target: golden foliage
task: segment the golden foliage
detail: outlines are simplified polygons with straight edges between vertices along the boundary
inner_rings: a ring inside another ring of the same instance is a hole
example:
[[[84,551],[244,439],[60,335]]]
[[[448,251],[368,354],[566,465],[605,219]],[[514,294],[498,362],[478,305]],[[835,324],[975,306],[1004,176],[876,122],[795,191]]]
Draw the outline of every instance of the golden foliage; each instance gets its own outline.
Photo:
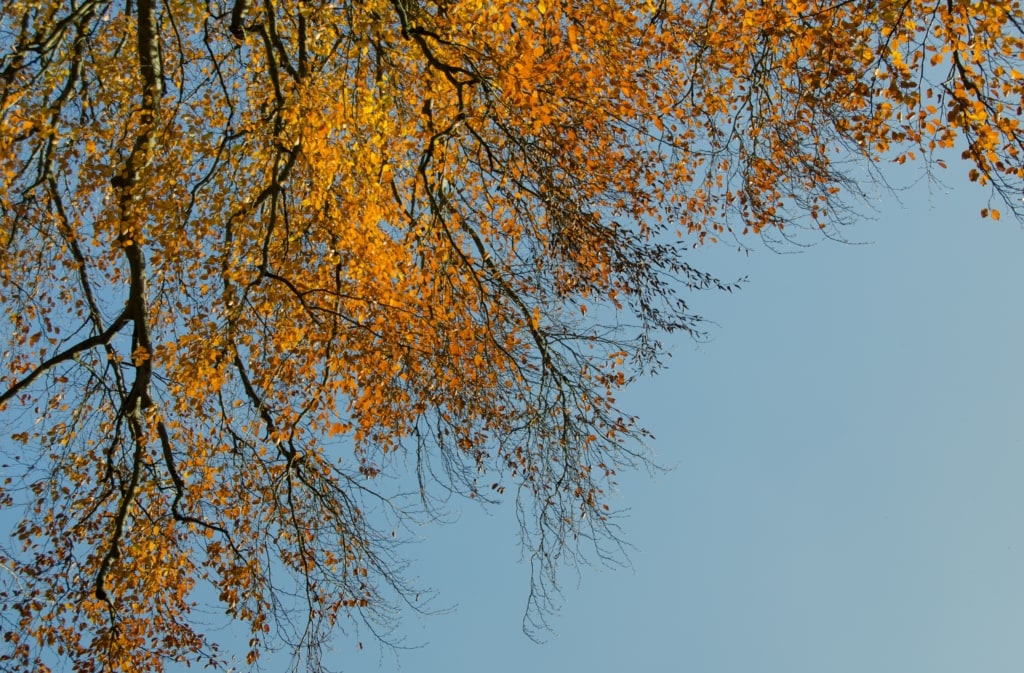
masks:
[[[802,223],[827,229],[839,222],[852,183],[840,168],[852,159],[905,161],[958,145],[974,164],[971,179],[991,186],[1017,212],[1021,185],[1022,9],[1010,0],[897,0],[503,1],[135,0],[19,0],[0,8],[0,299],[5,313],[0,405],[7,431],[2,504],[19,513],[13,548],[1,551],[4,670],[33,671],[66,659],[77,670],[159,671],[168,660],[216,663],[220,656],[192,615],[202,597],[216,595],[229,616],[250,625],[250,662],[270,643],[286,643],[311,668],[339,616],[387,621],[392,599],[406,594],[391,551],[391,529],[416,516],[416,489],[427,505],[439,487],[482,499],[514,485],[534,566],[533,606],[544,611],[556,562],[585,539],[601,556],[615,540],[603,497],[616,470],[633,463],[641,429],[616,407],[615,394],[633,375],[658,365],[657,331],[698,327],[676,290],[719,285],[686,263],[684,243]]]

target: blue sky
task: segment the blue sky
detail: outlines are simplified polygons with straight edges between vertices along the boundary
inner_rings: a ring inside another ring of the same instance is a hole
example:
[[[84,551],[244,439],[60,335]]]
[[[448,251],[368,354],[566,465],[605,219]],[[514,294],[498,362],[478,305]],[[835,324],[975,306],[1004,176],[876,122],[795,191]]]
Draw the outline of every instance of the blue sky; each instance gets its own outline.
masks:
[[[629,511],[624,537],[635,546],[626,568],[585,567],[563,573],[564,601],[545,644],[534,644],[520,630],[528,589],[528,567],[520,561],[512,503],[486,511],[470,502],[452,502],[448,525],[423,526],[418,543],[406,547],[410,578],[437,591],[432,617],[406,613],[396,634],[410,649],[381,651],[367,633],[340,635],[328,663],[346,672],[476,673],[665,671],[695,673],[1016,673],[1024,669],[1024,259],[1024,231],[1018,222],[979,219],[988,195],[950,168],[945,190],[922,183],[894,198],[882,194],[846,234],[851,245],[826,240],[799,252],[778,255],[757,244],[748,256],[720,244],[696,251],[695,264],[726,279],[749,277],[741,292],[698,294],[694,307],[716,323],[707,343],[677,339],[669,369],[657,378],[641,381],[621,400],[654,433],[653,458],[672,469],[662,474],[623,474],[615,502]],[[217,635],[244,652],[244,634],[234,643],[228,630]],[[891,177],[910,181],[919,175],[910,169]],[[275,657],[267,656],[264,670],[275,671]]]
[[[633,387],[624,404],[640,413],[657,438],[652,447],[656,461],[675,467],[665,475],[626,475],[616,499],[631,510],[625,533],[636,548],[627,569],[584,568],[564,575],[564,604],[546,644],[534,644],[519,630],[527,589],[527,569],[518,559],[515,523],[508,508],[483,513],[473,505],[454,506],[453,525],[424,527],[422,542],[406,549],[413,561],[410,574],[440,592],[434,607],[451,607],[449,614],[407,618],[399,633],[418,649],[382,654],[373,645],[358,653],[350,640],[338,640],[337,665],[352,673],[383,670],[464,672],[581,671],[600,673],[639,670],[703,673],[906,673],[1019,672],[1024,666],[1024,328],[1024,233],[1018,223],[979,219],[987,194],[971,185],[941,192],[922,184],[894,199],[883,196],[846,235],[861,246],[823,242],[799,254],[775,254],[759,246],[747,257],[720,245],[696,253],[703,266],[727,278],[746,275],[749,281],[740,293],[699,295],[698,310],[717,323],[707,344],[678,339],[669,371]],[[950,169],[947,182],[958,185],[962,176]]]

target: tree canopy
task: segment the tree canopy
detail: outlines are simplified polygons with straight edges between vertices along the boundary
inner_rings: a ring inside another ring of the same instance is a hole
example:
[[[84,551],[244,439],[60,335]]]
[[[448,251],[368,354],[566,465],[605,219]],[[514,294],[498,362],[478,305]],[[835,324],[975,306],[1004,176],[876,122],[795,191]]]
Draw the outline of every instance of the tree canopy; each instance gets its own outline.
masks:
[[[346,619],[381,630],[416,593],[402,578],[400,548],[407,526],[450,495],[515,502],[532,571],[529,618],[542,622],[560,564],[614,554],[618,536],[606,497],[617,471],[644,462],[642,425],[614,399],[623,385],[662,364],[661,333],[702,329],[685,301],[689,290],[730,287],[689,264],[692,246],[749,234],[784,236],[796,226],[830,233],[855,216],[858,176],[882,161],[942,163],[936,151],[954,148],[973,164],[969,178],[992,188],[982,215],[1021,214],[1024,13],[1016,0],[699,0],[673,3],[648,0],[335,0],[21,0],[0,6],[0,302],[3,306],[0,405],[4,431],[1,502],[15,538],[0,549],[0,661],[5,670],[160,671],[170,660],[215,665],[224,658],[200,616],[210,602],[250,628],[249,662],[270,646],[290,648],[295,667],[320,668],[322,649]]]

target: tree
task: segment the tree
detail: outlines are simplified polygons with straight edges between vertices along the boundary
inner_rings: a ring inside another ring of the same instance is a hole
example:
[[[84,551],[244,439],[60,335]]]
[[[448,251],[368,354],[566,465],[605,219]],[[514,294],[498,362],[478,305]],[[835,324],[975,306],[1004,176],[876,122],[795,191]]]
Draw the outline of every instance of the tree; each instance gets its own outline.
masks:
[[[560,563],[614,554],[618,537],[605,495],[618,470],[643,463],[644,431],[614,398],[633,377],[659,369],[659,333],[701,330],[681,291],[729,287],[690,265],[685,252],[694,244],[805,227],[830,234],[853,217],[858,192],[849,167],[919,158],[941,166],[936,151],[957,146],[974,165],[971,175],[1020,216],[1024,12],[1011,0],[792,0],[602,1],[292,0],[25,0],[0,7],[0,295],[5,318],[0,408],[5,424],[3,505],[15,517],[13,546],[0,551],[5,670],[28,671],[67,661],[77,670],[159,671],[168,660],[216,664],[221,658],[196,615],[206,599],[251,628],[249,662],[270,645],[293,648],[295,665],[317,669],[325,641],[347,617],[381,629],[416,592],[403,582],[398,547],[405,526],[451,493],[487,501],[513,492],[533,573],[528,617],[542,623]]]

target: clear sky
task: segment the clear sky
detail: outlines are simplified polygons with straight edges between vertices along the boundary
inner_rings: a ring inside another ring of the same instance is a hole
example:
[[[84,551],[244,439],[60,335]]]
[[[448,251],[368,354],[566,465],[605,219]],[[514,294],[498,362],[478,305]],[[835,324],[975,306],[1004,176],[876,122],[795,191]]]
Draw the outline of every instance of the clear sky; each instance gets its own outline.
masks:
[[[695,264],[726,279],[749,277],[742,291],[694,296],[695,309],[716,322],[708,343],[676,339],[671,366],[661,377],[639,382],[622,401],[655,433],[654,460],[674,468],[665,474],[623,474],[616,502],[630,511],[624,535],[635,547],[627,569],[588,567],[563,573],[564,604],[544,645],[532,642],[521,631],[529,571],[520,561],[512,503],[484,512],[472,502],[452,502],[451,524],[424,526],[420,543],[406,547],[410,577],[438,592],[432,607],[450,611],[425,617],[407,613],[397,634],[412,649],[383,652],[367,633],[340,635],[329,663],[348,673],[510,673],[659,671],[695,673],[1018,673],[1024,669],[1024,232],[1020,223],[979,219],[987,195],[950,168],[945,191],[921,183],[896,200],[884,194],[846,234],[852,245],[825,241],[800,252],[779,255],[757,244],[747,257],[721,244],[696,251]],[[244,652],[244,641],[218,635]],[[275,657],[266,656],[264,670],[275,671]]]
[[[800,254],[778,255],[759,247],[747,258],[721,246],[696,253],[704,266],[728,278],[746,274],[750,280],[740,293],[700,295],[698,310],[718,323],[708,343],[677,340],[669,372],[636,386],[625,401],[656,435],[655,458],[675,470],[656,476],[624,477],[617,501],[631,509],[626,535],[635,546],[631,569],[566,572],[564,604],[546,644],[533,644],[519,630],[527,589],[527,569],[518,561],[515,524],[507,507],[485,515],[472,505],[456,506],[457,523],[423,528],[423,542],[406,550],[413,559],[411,574],[440,592],[434,607],[452,606],[451,613],[422,618],[408,615],[400,633],[420,648],[393,654],[339,639],[336,665],[351,673],[400,670],[416,672],[683,671],[690,673],[1018,673],[1024,669],[1024,269],[1024,232],[1017,222],[980,220],[986,194],[973,186],[936,193],[923,185],[902,195],[902,204],[880,197],[875,216],[846,231],[849,239],[866,245],[820,244]],[[949,169],[946,181],[958,185],[962,176]]]

